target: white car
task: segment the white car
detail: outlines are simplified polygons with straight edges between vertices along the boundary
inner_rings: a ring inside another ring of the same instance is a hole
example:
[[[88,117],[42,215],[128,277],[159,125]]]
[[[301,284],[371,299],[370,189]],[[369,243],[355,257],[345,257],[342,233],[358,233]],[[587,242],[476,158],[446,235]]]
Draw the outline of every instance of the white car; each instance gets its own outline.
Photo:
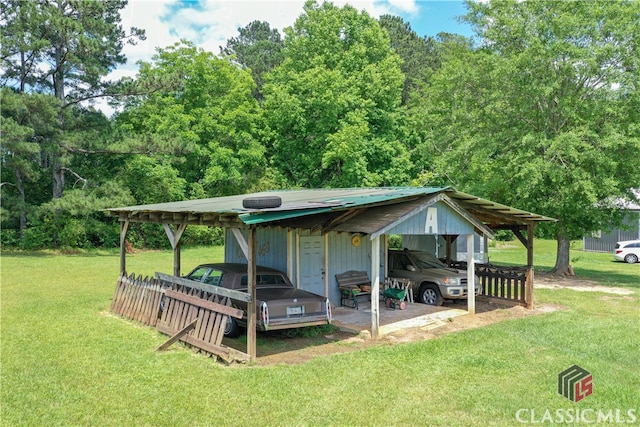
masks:
[[[621,241],[616,243],[615,249],[614,258],[619,261],[623,261],[631,264],[636,263],[640,260],[640,240],[631,240],[629,241]]]

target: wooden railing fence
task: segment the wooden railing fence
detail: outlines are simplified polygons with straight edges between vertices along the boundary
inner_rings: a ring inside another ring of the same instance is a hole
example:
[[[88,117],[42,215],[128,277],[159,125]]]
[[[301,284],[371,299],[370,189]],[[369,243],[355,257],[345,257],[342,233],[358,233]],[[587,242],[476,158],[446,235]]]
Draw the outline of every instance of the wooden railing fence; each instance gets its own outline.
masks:
[[[154,278],[140,276],[136,277],[134,273],[128,276],[125,272],[119,276],[110,310],[114,313],[130,320],[138,321],[149,326],[156,326],[161,302],[164,292],[160,282]]]
[[[483,264],[475,263],[475,275],[479,278],[482,288],[482,298],[513,304],[525,306],[529,308],[533,308],[533,269],[529,267],[500,266],[491,264]],[[467,263],[464,261],[455,261],[448,265],[453,268],[467,270]]]
[[[249,360],[249,355],[222,344],[228,316],[242,318],[243,314],[242,310],[231,307],[231,298],[227,295],[220,295],[215,288],[205,288],[200,284],[182,278],[156,273],[156,278],[128,276],[123,273],[119,279],[111,306],[111,311],[128,319],[138,321],[150,326],[155,326],[159,331],[172,337],[157,349],[164,350],[179,339],[196,350],[214,358],[220,358],[228,363],[236,361],[245,362]],[[221,292],[227,293],[226,289]]]
[[[527,296],[527,285],[528,267],[515,267],[499,266],[488,264],[478,264],[476,267],[476,274],[479,278],[482,286],[482,293],[484,297],[500,300],[507,302],[513,302],[519,305],[528,305]]]

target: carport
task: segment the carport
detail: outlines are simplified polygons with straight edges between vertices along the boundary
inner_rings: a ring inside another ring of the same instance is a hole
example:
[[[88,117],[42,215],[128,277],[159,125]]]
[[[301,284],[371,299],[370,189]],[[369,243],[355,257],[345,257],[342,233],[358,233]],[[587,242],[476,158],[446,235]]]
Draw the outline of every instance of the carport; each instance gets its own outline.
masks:
[[[529,308],[533,304],[533,231],[539,222],[554,219],[513,208],[461,192],[449,187],[395,187],[385,188],[282,190],[206,199],[107,209],[118,217],[121,225],[120,242],[120,271],[126,272],[126,236],[130,223],[159,223],[164,227],[174,252],[173,275],[179,277],[181,273],[180,238],[188,225],[225,227],[225,262],[247,262],[248,268],[250,301],[248,307],[247,350],[251,358],[255,358],[255,270],[257,263],[286,271],[296,286],[327,296],[335,303],[339,295],[334,276],[348,270],[365,270],[371,280],[371,336],[378,337],[380,286],[387,272],[388,235],[395,234],[404,236],[414,245],[421,248],[427,240],[444,242],[446,261],[454,263],[453,251],[461,236],[465,236],[468,286],[468,312],[475,312],[474,279],[476,273],[474,256],[476,235],[492,239],[494,230],[510,229],[527,249],[526,292],[522,299]],[[247,199],[266,202],[257,208],[244,207]]]

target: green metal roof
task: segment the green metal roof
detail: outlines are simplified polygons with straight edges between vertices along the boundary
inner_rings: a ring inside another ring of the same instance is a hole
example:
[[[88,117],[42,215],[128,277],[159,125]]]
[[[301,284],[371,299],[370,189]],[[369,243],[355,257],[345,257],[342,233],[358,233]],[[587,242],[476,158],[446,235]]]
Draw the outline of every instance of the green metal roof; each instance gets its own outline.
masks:
[[[286,193],[279,193],[283,200],[282,206],[275,208],[259,211],[255,210],[238,215],[245,224],[258,224],[283,220],[302,216],[311,215],[332,211],[384,204],[402,199],[411,198],[418,196],[439,193],[447,188],[440,188],[398,187],[394,188],[348,189],[325,190],[289,190],[291,191],[301,191],[309,195],[315,196],[310,200],[306,200],[307,205],[300,199],[298,204],[285,203]],[[317,197],[316,191],[321,194],[322,200]]]
[[[320,189],[277,190],[250,194],[174,202],[114,208],[107,209],[111,214],[119,216],[121,220],[129,220],[135,222],[178,223],[209,225],[224,225],[237,224],[256,225],[280,222],[313,215],[393,204],[443,193],[486,223],[505,221],[511,223],[550,221],[554,219],[513,208],[457,191],[451,187],[379,187],[373,188]],[[242,207],[242,200],[248,197],[275,196],[282,198],[282,206],[266,209],[247,209]]]

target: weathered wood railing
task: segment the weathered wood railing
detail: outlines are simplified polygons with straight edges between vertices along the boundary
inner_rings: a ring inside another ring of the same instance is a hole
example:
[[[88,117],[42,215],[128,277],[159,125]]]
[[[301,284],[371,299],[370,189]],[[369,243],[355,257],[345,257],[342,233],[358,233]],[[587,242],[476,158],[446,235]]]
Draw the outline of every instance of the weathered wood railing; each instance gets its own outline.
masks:
[[[475,274],[478,278],[482,287],[482,294],[481,298],[486,298],[512,304],[521,305],[529,308],[533,308],[533,269],[525,266],[521,267],[515,266],[501,266],[490,264],[483,264],[475,263]],[[463,269],[467,269],[467,263],[464,261],[456,261],[449,264],[451,268]]]
[[[149,326],[156,326],[162,297],[164,296],[164,291],[160,282],[153,278],[138,276],[136,279],[135,274],[128,275],[124,273],[120,275],[115,291],[110,310],[114,313],[131,320],[135,320]]]
[[[206,354],[219,357],[228,363],[235,361],[245,362],[249,360],[249,355],[222,344],[226,324],[229,316],[242,319],[243,314],[242,310],[231,307],[231,296],[235,299],[246,299],[248,294],[217,287],[205,286],[197,282],[156,272],[156,278],[166,286],[171,288],[165,291],[165,303],[161,318],[157,325],[159,331],[182,341]]]
[[[499,266],[488,264],[478,264],[476,267],[476,273],[482,285],[482,293],[484,297],[515,303],[521,305],[528,306],[528,301],[527,280],[529,269],[528,267],[517,267]]]
[[[179,340],[184,342],[195,349],[215,358],[219,357],[228,363],[235,361],[245,362],[249,360],[249,355],[222,344],[228,316],[242,318],[242,310],[231,307],[231,297],[238,299],[247,298],[247,294],[214,287],[207,287],[189,280],[156,272],[156,278],[128,276],[125,272],[119,277],[111,307],[112,312],[128,319],[138,321],[146,325],[154,326],[161,332],[172,337],[157,349],[162,350]]]

